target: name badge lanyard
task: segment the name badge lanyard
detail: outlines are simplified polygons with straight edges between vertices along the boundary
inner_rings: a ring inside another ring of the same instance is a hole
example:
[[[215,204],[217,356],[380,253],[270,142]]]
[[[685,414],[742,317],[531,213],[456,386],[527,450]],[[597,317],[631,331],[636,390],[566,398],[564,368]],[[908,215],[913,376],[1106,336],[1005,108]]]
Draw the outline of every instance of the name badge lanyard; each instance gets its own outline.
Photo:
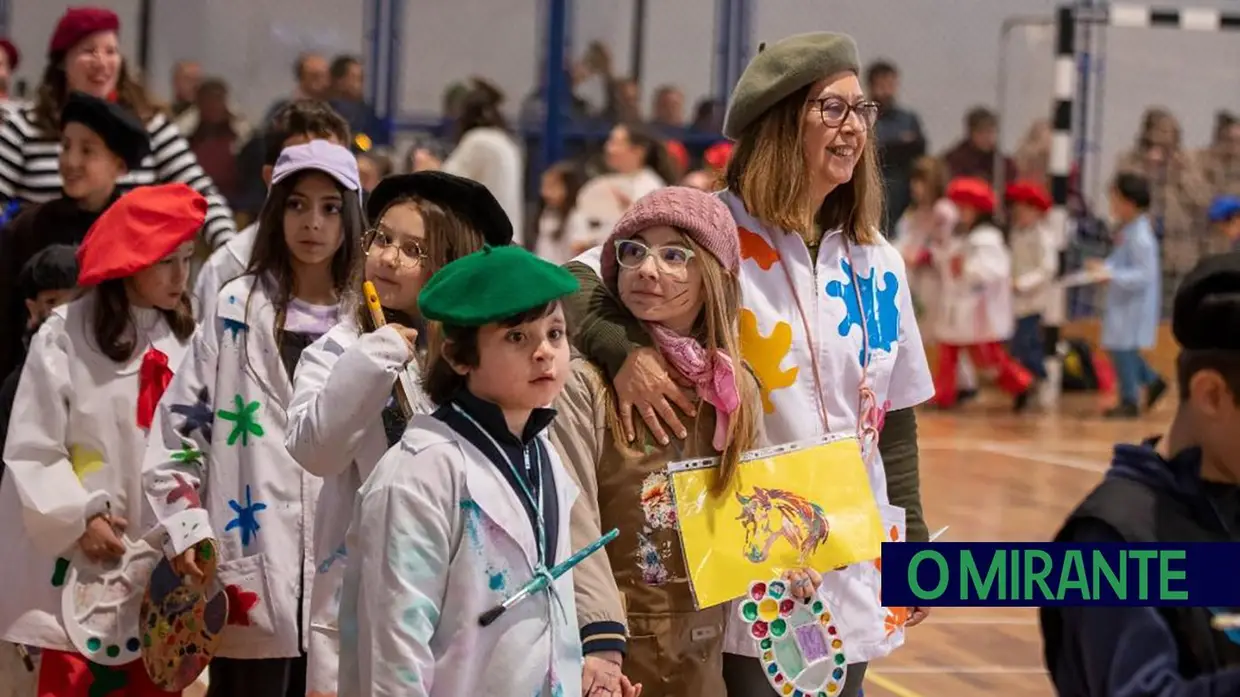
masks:
[[[851,244],[845,235],[844,240],[845,254],[849,267],[851,282],[858,310],[861,315],[862,345],[861,369],[862,375],[858,390],[858,435],[864,459],[868,459],[869,452],[878,435],[879,430],[876,395],[869,382],[870,351],[864,306],[860,292],[856,267],[851,254]],[[818,358],[818,349],[808,317],[790,272],[775,243],[774,248],[797,308],[809,347],[815,388],[815,395],[824,432],[829,434],[828,415]],[[816,267],[816,259],[810,262]]]
[[[521,494],[535,511],[537,527],[535,533],[537,552],[537,558],[534,567],[535,574],[546,573],[546,537],[542,497],[531,490],[526,478],[519,472],[507,453],[490,433],[471,415],[454,402],[452,408],[463,416],[480,432],[485,436],[499,454],[518,483]],[[538,479],[534,484],[541,494],[541,471],[535,472],[531,465],[529,448],[523,448],[524,464],[530,480]],[[533,447],[539,447],[536,439]]]

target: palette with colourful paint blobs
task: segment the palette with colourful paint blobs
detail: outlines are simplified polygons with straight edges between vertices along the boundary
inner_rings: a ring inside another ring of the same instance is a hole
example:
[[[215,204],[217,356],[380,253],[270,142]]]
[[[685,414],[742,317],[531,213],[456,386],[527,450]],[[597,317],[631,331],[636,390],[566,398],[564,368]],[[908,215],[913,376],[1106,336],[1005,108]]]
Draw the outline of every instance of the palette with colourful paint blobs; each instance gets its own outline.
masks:
[[[769,681],[778,695],[786,697],[834,697],[843,690],[847,669],[842,639],[830,613],[821,599],[804,602],[793,598],[784,580],[751,583],[748,596],[741,599],[737,605],[739,617],[750,629],[750,634],[759,647],[760,660]]]

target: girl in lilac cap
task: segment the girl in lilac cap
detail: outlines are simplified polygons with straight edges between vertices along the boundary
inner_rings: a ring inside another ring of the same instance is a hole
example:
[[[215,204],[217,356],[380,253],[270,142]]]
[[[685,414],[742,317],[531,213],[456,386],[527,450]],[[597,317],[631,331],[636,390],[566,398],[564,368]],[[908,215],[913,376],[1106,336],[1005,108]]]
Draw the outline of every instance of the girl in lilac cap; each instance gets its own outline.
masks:
[[[337,323],[337,312],[365,230],[355,158],[344,148],[323,140],[284,149],[275,167],[270,194],[261,213],[254,253],[245,273],[222,287],[212,316],[205,318],[188,356],[159,404],[144,464],[145,492],[157,519],[168,533],[163,549],[181,575],[203,577],[199,543],[213,538],[219,553],[218,579],[229,598],[229,616],[216,657],[210,665],[210,695],[304,696],[309,629],[310,581],[315,574],[311,531],[321,480],[302,469],[284,447],[285,411],[292,397],[292,374],[303,349]]]

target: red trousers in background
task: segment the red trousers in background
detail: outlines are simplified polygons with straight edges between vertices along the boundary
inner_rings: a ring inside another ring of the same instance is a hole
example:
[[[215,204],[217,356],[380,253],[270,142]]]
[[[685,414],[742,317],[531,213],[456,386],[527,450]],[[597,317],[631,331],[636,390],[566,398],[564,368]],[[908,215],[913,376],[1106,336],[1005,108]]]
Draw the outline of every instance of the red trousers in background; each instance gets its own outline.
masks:
[[[181,694],[166,692],[152,683],[141,659],[122,666],[111,667],[95,664],[76,653],[44,649],[41,654],[37,691],[38,697],[169,697]]]
[[[1000,342],[965,346],[940,344],[938,348],[939,367],[935,377],[936,385],[935,403],[942,408],[948,408],[955,405],[957,398],[957,369],[960,350],[966,351],[979,372],[988,369],[997,371],[997,386],[1015,397],[1029,390],[1033,382],[1033,377],[1021,364],[1011,357]]]

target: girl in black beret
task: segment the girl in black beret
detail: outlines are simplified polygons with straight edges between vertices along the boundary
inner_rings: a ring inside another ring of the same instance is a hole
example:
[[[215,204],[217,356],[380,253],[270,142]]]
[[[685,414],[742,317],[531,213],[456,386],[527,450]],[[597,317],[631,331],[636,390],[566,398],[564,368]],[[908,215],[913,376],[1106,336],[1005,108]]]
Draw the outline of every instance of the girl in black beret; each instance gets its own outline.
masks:
[[[308,690],[335,693],[338,644],[337,617],[340,590],[346,563],[345,538],[357,492],[387,448],[399,440],[411,413],[429,413],[433,408],[415,377],[429,338],[418,302],[419,291],[447,263],[482,248],[483,244],[506,245],[512,241],[512,229],[502,209],[486,188],[475,182],[437,171],[387,177],[373,190],[366,204],[371,224],[362,241],[364,253],[352,273],[350,311],[339,324],[303,352],[294,381],[294,395],[288,411],[287,449],[308,473],[324,478],[315,539],[316,561],[321,571],[313,585]],[[376,322],[364,298],[363,280],[373,284],[383,315],[383,327]]]

